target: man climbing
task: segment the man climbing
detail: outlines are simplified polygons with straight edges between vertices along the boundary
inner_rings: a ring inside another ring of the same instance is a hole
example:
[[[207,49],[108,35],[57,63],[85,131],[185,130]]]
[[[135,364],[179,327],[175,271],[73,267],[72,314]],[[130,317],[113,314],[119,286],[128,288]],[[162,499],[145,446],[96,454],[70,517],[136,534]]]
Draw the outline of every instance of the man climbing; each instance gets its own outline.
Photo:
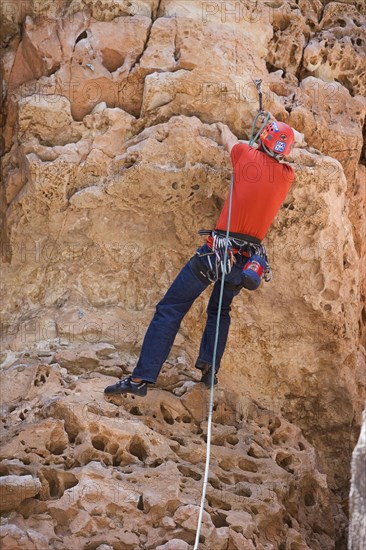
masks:
[[[155,314],[146,333],[138,362],[131,375],[106,388],[104,394],[120,394],[131,393],[140,396],[146,396],[148,383],[154,384],[169,353],[183,318],[199,295],[213,282],[213,289],[207,307],[207,322],[203,333],[198,358],[194,367],[202,371],[201,381],[210,386],[221,279],[224,271],[225,282],[220,320],[215,370],[215,380],[225,348],[229,330],[231,302],[243,287],[252,290],[258,288],[262,277],[267,278],[270,272],[265,249],[261,243],[286,196],[294,179],[294,172],[290,166],[279,161],[291,151],[294,141],[294,132],[286,123],[272,121],[267,124],[260,135],[260,146],[255,149],[244,143],[240,143],[231,131],[222,123],[217,124],[221,137],[221,143],[230,154],[234,171],[234,179],[228,260],[225,266],[223,262],[228,216],[229,196],[226,201],[214,231],[205,232],[210,235],[205,243],[187,263],[180,272],[163,298],[157,305]]]

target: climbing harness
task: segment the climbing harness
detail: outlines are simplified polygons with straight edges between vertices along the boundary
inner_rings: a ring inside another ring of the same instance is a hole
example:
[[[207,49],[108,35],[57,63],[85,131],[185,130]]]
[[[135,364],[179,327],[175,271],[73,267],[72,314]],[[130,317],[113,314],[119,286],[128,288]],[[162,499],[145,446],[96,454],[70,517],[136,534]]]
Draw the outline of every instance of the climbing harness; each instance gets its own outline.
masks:
[[[224,262],[225,252],[226,236],[224,232],[220,230],[201,230],[197,232],[201,235],[208,235],[207,244],[210,250],[206,252],[197,251],[190,264],[193,271],[199,279],[206,284],[215,283],[219,278],[221,273],[230,274],[233,265],[236,261],[236,255],[242,255],[250,260],[253,256],[262,258],[263,268],[263,279],[267,282],[272,281],[272,272],[268,260],[267,252],[265,247],[260,240],[246,235],[229,232],[229,242],[226,260]],[[243,276],[242,284],[236,285],[225,282],[225,287],[231,290],[240,290],[242,287],[252,289],[245,284],[246,278]],[[207,261],[207,267],[205,268],[202,261],[205,257]]]
[[[221,281],[216,324],[216,328],[211,373],[210,395],[208,413],[207,436],[207,444],[205,468],[202,493],[196,534],[194,546],[194,550],[198,550],[200,534],[207,489],[210,461],[213,406],[217,351],[218,343],[219,329],[225,280],[225,275],[230,273],[234,258],[233,250],[235,249],[239,251],[245,247],[249,246],[254,248],[254,254],[250,254],[251,257],[256,255],[259,257],[251,263],[253,267],[256,261],[263,269],[262,277],[269,281],[272,277],[271,270],[267,260],[267,256],[265,248],[260,241],[251,237],[241,239],[234,234],[230,234],[230,229],[233,193],[234,181],[234,176],[231,177],[229,196],[227,229],[225,233],[219,230],[207,231],[203,230],[198,233],[203,234],[211,234],[211,243],[212,251],[206,254],[207,256],[213,277],[212,282],[216,282],[219,277],[219,270],[221,267]],[[259,97],[259,111],[254,120],[249,145],[253,147],[264,127],[268,122],[270,118],[270,114],[263,111],[262,100],[262,93],[261,80],[256,80],[255,83]],[[255,137],[254,135],[255,129],[259,119],[263,121]],[[250,270],[251,266],[247,262],[245,267]],[[261,260],[265,261],[265,269],[261,264]],[[213,264],[211,260],[215,256],[215,263]]]

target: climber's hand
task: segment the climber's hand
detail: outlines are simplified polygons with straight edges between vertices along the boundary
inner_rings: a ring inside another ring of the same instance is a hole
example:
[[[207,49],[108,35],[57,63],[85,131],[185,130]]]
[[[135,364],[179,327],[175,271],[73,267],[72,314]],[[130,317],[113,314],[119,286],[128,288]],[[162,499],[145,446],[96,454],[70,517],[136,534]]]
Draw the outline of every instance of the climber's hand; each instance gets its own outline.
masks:
[[[216,124],[216,125],[219,131],[222,132],[224,128],[225,129],[227,128],[227,126],[220,122],[219,122],[217,123]]]
[[[218,142],[219,145],[223,146],[223,138],[222,134],[224,126],[222,123],[217,123],[216,126],[218,130],[219,133]]]
[[[237,143],[238,143],[238,139],[236,137],[227,126],[220,122],[216,124],[221,133],[221,143],[226,149],[226,150],[230,153],[233,146]]]

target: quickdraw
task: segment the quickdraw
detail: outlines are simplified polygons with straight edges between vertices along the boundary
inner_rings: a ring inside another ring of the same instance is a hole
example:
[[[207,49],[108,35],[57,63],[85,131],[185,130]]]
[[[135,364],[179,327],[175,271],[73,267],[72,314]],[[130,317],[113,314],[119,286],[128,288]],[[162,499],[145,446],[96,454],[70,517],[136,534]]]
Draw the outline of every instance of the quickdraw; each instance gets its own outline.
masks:
[[[215,254],[217,263],[221,266],[221,273],[230,274],[232,266],[235,260],[230,240],[229,238],[226,257],[226,262],[225,259],[225,254],[226,238],[220,236],[214,232],[213,235],[213,239],[212,250]]]
[[[263,111],[263,100],[262,81],[261,79],[253,80],[257,90],[259,98],[259,110],[254,120],[252,127],[249,143],[250,146],[253,147],[257,141],[262,131],[269,121],[271,117],[270,113]],[[255,135],[254,135],[257,124],[261,119],[261,124],[259,129]]]
[[[229,240],[228,245],[226,250],[226,241],[224,237],[216,236],[212,240],[212,244],[209,252],[196,252],[196,256],[201,257],[206,257],[209,268],[209,270],[204,273],[199,269],[200,274],[206,278],[211,283],[215,283],[219,278],[221,274],[226,275],[230,273],[232,266],[235,261],[232,248]],[[198,268],[197,264],[193,261],[191,264],[192,269],[196,272]]]

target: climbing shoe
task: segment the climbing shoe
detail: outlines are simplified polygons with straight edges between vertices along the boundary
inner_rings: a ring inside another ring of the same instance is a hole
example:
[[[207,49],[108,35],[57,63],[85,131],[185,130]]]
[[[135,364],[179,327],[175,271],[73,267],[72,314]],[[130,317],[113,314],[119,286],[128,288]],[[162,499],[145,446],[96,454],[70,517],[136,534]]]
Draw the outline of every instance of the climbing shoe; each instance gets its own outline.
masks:
[[[211,385],[212,370],[212,366],[208,364],[207,363],[204,369],[202,369],[201,383],[202,381],[206,386],[210,387]],[[218,381],[217,376],[217,371],[215,371],[214,378],[214,385],[217,385]]]
[[[195,368],[202,371],[206,369],[206,367],[209,367],[208,363],[204,361],[199,358],[196,360],[195,367]]]
[[[119,381],[116,384],[106,387],[104,391],[105,394],[122,394],[131,393],[138,396],[146,396],[147,392],[147,382],[144,381],[135,383],[136,382],[132,382],[132,378],[133,377],[129,376]]]

